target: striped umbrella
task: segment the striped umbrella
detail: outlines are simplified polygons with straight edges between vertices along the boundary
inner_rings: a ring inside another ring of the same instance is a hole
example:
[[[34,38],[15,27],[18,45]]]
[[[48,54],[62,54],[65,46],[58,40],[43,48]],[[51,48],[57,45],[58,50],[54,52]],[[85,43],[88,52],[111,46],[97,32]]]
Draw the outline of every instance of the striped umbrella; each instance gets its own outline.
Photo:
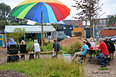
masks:
[[[70,13],[70,9],[62,3],[60,1],[56,0],[26,0],[24,1],[17,6],[11,11],[11,15],[17,18],[24,19],[28,19],[34,21],[38,23],[41,23],[42,36],[44,37],[43,30],[43,23],[55,23],[60,21],[66,18]],[[43,46],[43,42],[42,40],[42,44]]]
[[[40,23],[53,23],[58,22],[66,18],[70,13],[70,9],[62,3],[60,1],[56,0],[25,0],[25,1],[21,3],[17,6],[11,11],[12,16],[16,17],[17,18],[23,19],[27,19]]]

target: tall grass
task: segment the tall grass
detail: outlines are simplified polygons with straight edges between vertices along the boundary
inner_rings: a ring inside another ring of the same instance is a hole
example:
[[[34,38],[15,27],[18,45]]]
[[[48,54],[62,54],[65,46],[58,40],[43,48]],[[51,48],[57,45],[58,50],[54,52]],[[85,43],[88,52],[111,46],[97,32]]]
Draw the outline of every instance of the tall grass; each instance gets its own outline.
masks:
[[[8,63],[0,66],[0,70],[14,70],[30,75],[32,77],[45,77],[45,76],[43,76],[45,70],[46,70],[46,76],[47,77],[85,77],[83,70],[83,66],[81,66],[77,64],[73,63],[69,64],[63,63],[65,62],[61,59],[46,59],[45,61],[42,59],[35,59],[37,60],[22,61],[17,62],[13,63]],[[44,62],[46,66],[46,67],[44,70]]]

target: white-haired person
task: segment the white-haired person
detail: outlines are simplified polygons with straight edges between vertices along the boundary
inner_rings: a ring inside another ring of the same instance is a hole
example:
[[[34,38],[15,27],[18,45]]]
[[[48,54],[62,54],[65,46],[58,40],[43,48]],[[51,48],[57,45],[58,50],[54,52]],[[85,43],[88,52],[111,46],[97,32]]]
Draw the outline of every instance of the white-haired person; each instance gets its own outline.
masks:
[[[94,42],[92,37],[90,38],[90,42],[91,46],[90,49],[93,49],[95,46],[95,42]]]
[[[40,55],[39,53],[40,51],[40,46],[36,38],[34,41],[34,44],[31,46],[30,53],[33,47],[34,48],[34,52],[37,54],[35,55],[37,58],[37,55],[39,59]]]
[[[22,40],[20,44],[20,53],[22,54],[27,53],[26,49],[26,45],[24,40]],[[25,56],[23,55],[21,55],[21,59],[25,59]]]

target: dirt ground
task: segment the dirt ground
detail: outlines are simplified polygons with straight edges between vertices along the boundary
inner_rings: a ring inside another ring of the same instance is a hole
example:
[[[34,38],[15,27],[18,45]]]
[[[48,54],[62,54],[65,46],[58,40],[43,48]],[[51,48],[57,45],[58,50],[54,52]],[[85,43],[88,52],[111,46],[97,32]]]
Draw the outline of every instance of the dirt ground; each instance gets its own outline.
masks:
[[[85,71],[85,72],[87,76],[88,77],[116,77],[116,51],[115,53],[114,57],[115,55],[114,60],[111,61],[109,66],[107,66],[108,70],[99,70],[100,66],[100,65],[97,64],[95,60],[94,62],[96,63],[94,64],[90,64],[87,59],[85,63],[85,69],[84,67]]]
[[[24,74],[13,70],[0,70],[0,77],[31,77],[29,76]]]
[[[88,61],[88,57],[85,62],[85,66],[84,70],[85,68],[85,72],[87,76],[88,77],[116,77],[116,51],[114,55],[114,57],[115,55],[114,60],[111,61],[109,66],[107,66],[108,70],[101,70],[103,71],[99,70],[100,66],[100,65],[97,64],[95,60],[94,63],[95,64],[90,64]],[[19,72],[11,70],[3,71],[5,70],[0,70],[0,77],[28,77],[30,77]],[[6,49],[2,48],[0,48],[0,64],[6,63],[6,58],[7,60],[6,53]],[[29,56],[25,56],[27,57],[26,59],[27,61]],[[45,56],[48,57],[52,57],[50,56]],[[42,57],[41,55],[40,57]],[[17,73],[17,76],[16,75]]]

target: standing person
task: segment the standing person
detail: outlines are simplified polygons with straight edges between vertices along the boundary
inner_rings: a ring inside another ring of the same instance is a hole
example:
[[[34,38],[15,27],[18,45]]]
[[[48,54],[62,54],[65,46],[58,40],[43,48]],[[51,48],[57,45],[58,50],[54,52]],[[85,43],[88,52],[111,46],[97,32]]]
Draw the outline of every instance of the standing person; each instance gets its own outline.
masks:
[[[22,54],[27,53],[26,49],[26,45],[24,40],[22,40],[20,44],[20,53]],[[25,59],[25,55],[21,55],[21,59]]]
[[[53,50],[53,54],[54,53],[53,57],[57,57],[58,51],[60,50],[60,46],[58,42],[56,41],[58,40],[54,40],[53,47],[52,46]]]
[[[90,49],[91,45],[87,39],[85,39],[86,43],[86,46],[87,44]]]
[[[95,42],[94,42],[92,37],[91,36],[90,41],[91,47],[89,47],[93,49],[95,46]]]
[[[87,44],[86,43],[88,42],[84,41],[83,42],[83,46],[80,52],[75,52],[75,53],[72,59],[74,61],[75,58],[80,55],[86,56],[87,52],[88,47],[89,48]]]
[[[40,51],[40,46],[36,38],[34,41],[34,44],[31,46],[30,53],[32,49],[34,46],[34,52],[36,53],[35,55],[37,58],[37,55],[39,59],[40,55],[39,53]]]
[[[107,47],[105,43],[102,39],[101,37],[99,40],[100,45],[99,45],[98,49],[102,50],[101,51],[97,56],[96,54],[96,57],[100,65],[106,66],[104,60],[109,54]]]

